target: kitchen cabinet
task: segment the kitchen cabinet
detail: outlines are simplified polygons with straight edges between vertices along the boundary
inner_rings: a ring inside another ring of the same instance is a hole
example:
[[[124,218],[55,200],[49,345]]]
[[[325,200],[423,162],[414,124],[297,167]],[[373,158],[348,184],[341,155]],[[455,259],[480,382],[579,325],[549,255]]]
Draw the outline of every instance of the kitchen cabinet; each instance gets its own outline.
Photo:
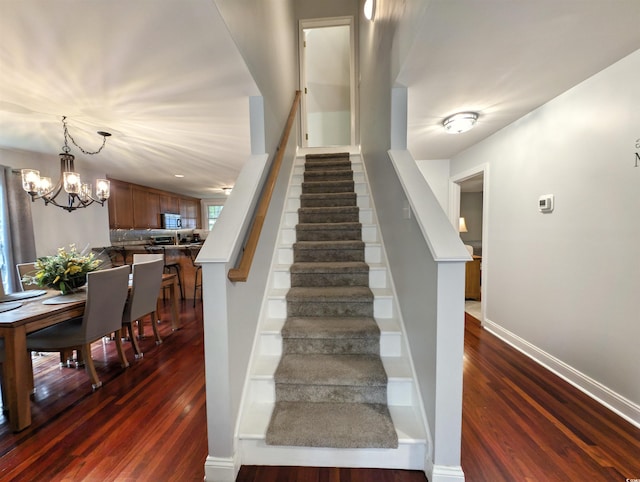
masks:
[[[111,193],[108,200],[109,218],[109,224],[111,229],[130,229],[134,227],[132,189],[130,184],[111,181]]]
[[[122,181],[111,179],[111,194],[108,201],[109,213],[109,228],[114,229],[161,229],[161,213],[181,213],[183,229],[197,229],[200,224],[200,200],[198,199]]]
[[[159,198],[159,194],[137,187],[132,187],[133,211],[134,228],[155,229],[160,228]]]
[[[192,229],[196,228],[198,223],[199,217],[199,208],[200,204],[199,200],[190,198],[180,198],[180,211],[182,223],[182,227],[188,229]]]
[[[160,209],[160,213],[169,213],[178,214],[180,211],[180,200],[178,196],[170,194],[160,194],[159,197]]]

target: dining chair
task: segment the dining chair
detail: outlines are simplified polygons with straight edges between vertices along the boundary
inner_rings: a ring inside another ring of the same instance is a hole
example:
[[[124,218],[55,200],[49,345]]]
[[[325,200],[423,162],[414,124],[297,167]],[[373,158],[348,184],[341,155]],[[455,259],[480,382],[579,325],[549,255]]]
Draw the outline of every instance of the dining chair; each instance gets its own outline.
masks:
[[[121,318],[122,325],[128,330],[134,350],[134,354],[135,358],[142,358],[143,354],[140,348],[136,337],[134,331],[133,325],[137,322],[139,335],[143,337],[143,318],[149,315],[151,316],[151,322],[156,340],[156,344],[160,344],[162,340],[159,334],[157,323],[157,302],[162,283],[162,277],[164,262],[161,258],[152,261],[136,263],[132,264],[132,283],[130,295]]]
[[[4,339],[0,337],[0,363],[1,367],[0,372],[0,391],[2,396],[1,399],[2,411],[5,411],[6,402],[6,398],[5,391],[3,385],[3,381],[5,377],[4,370],[5,353],[4,344]]]
[[[195,270],[194,279],[193,304],[194,308],[196,304],[196,298],[197,290],[200,289],[200,299],[202,299],[202,264],[196,263],[196,259],[200,249],[201,248],[187,247],[190,259]]]
[[[128,285],[129,265],[115,268],[94,271],[87,274],[87,297],[83,316],[71,319],[40,330],[27,335],[27,350],[43,352],[77,350],[79,360],[83,361],[90,377],[93,389],[99,388],[102,384],[97,374],[91,354],[91,344],[101,338],[114,334],[118,355],[124,369],[129,366],[122,347],[121,335],[122,323],[122,315],[128,295]]]
[[[24,283],[22,280],[25,275],[35,275],[36,271],[35,262],[31,262],[27,263],[20,263],[16,264],[16,267],[22,290],[23,291],[41,289],[41,287],[36,284],[32,284]]]
[[[182,282],[182,271],[181,266],[179,262],[167,262],[166,248],[163,246],[145,246],[145,250],[152,254],[161,255],[164,262],[164,271],[168,273],[174,271],[177,277],[178,284],[181,296],[181,299],[185,299],[183,287]]]

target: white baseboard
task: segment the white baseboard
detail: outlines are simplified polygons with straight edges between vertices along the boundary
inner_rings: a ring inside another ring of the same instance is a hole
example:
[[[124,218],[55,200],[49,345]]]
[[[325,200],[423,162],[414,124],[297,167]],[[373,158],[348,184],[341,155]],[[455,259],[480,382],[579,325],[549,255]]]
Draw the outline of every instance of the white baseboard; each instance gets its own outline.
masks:
[[[497,324],[485,318],[483,325],[487,330],[536,362],[551,371],[601,404],[614,412],[635,426],[640,428],[640,405],[634,403],[595,380],[516,335]]]
[[[465,478],[464,473],[461,466],[450,466],[434,465],[431,470],[431,472],[427,474],[428,480],[431,482],[464,482]]]
[[[226,458],[207,456],[204,467],[205,471],[205,476],[204,480],[208,482],[234,482],[239,471],[239,467],[234,457]]]

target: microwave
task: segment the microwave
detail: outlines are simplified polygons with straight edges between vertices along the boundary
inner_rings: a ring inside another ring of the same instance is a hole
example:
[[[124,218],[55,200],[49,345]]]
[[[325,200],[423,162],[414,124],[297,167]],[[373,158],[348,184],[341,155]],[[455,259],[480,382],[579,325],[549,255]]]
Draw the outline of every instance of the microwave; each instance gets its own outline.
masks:
[[[181,214],[163,213],[161,215],[161,225],[163,229],[179,229],[182,227],[181,220]]]

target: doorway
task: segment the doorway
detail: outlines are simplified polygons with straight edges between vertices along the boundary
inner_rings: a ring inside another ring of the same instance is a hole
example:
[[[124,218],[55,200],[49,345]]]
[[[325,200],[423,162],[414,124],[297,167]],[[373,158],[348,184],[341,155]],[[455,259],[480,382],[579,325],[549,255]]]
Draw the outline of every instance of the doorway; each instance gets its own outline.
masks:
[[[322,147],[355,145],[355,75],[353,17],[327,19],[300,20],[299,47],[300,82],[302,94],[301,111],[302,133],[301,146],[306,147]]]
[[[456,226],[462,225],[460,218],[464,218],[465,230],[460,232],[460,237],[464,244],[472,250],[474,260],[467,267],[467,276],[473,273],[480,279],[471,285],[480,285],[479,295],[468,297],[466,292],[465,311],[473,316],[483,323],[485,319],[487,295],[486,284],[488,268],[488,245],[487,241],[488,225],[488,165],[484,165],[460,174],[450,179],[451,183],[450,196],[450,211],[451,221]],[[468,288],[470,280],[466,280]],[[480,269],[470,269],[476,266]]]

